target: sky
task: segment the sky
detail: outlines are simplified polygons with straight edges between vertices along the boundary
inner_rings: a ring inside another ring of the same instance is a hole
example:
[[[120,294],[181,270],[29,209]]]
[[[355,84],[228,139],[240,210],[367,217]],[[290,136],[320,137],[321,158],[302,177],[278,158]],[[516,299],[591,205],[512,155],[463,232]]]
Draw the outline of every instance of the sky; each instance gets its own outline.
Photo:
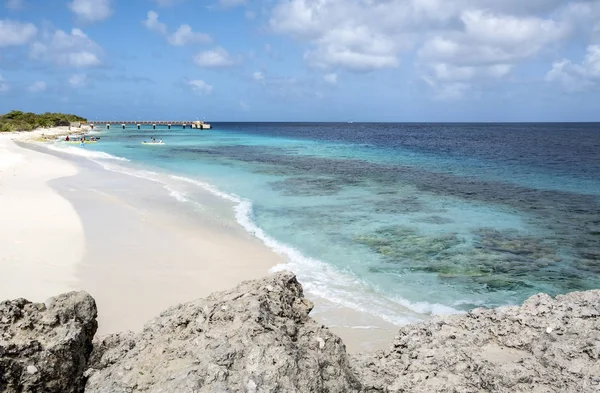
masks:
[[[73,113],[96,120],[314,121],[450,122],[505,121],[600,121],[600,0],[136,0],[0,0],[0,114],[14,109],[37,112],[53,111]]]

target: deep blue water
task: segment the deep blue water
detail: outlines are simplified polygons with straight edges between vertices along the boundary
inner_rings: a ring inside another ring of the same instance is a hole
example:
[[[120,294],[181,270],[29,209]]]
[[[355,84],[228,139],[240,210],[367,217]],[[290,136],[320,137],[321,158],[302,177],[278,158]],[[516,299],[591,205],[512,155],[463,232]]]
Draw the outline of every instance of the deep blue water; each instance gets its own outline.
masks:
[[[238,221],[289,258],[289,265],[299,276],[309,292],[399,323],[407,319],[407,310],[430,313],[518,303],[538,291],[554,294],[600,287],[600,124],[376,124],[222,123],[207,131],[177,129],[113,129],[102,133],[100,144],[68,148],[107,164],[133,170],[148,169],[168,177],[171,189],[176,188],[174,203],[187,203],[194,209],[194,187],[212,185],[237,203]],[[144,146],[140,142],[153,136],[165,140],[165,146]],[[120,161],[96,152],[105,152],[130,161]]]

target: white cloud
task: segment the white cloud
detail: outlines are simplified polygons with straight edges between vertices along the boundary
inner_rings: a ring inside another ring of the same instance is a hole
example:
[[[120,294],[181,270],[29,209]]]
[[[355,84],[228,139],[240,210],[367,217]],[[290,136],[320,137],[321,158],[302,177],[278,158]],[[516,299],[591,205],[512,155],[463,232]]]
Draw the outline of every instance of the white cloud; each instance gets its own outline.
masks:
[[[78,18],[85,21],[92,22],[103,20],[109,17],[112,13],[111,4],[111,0],[74,0],[68,4],[70,11],[76,14]]]
[[[157,12],[150,10],[152,11],[148,11],[147,15],[147,19],[143,21],[143,23],[149,30],[157,32],[164,35],[167,34],[167,28],[165,24],[158,21],[158,13],[155,13]]]
[[[458,98],[464,95],[473,85],[486,80],[497,80],[508,76],[515,65],[538,54],[545,46],[565,38],[569,32],[568,26],[554,21],[530,16],[513,16],[501,15],[479,10],[467,10],[460,13],[460,19],[464,27],[462,31],[456,31],[443,35],[436,35],[427,40],[418,51],[418,67],[424,81],[435,90],[438,97],[447,98]]]
[[[199,94],[204,95],[208,95],[212,93],[213,91],[213,87],[202,80],[191,80],[187,82],[189,83],[188,84],[191,89]]]
[[[189,44],[200,43],[210,43],[212,40],[210,36],[206,34],[202,33],[193,32],[191,27],[185,23],[179,27],[174,33],[168,36],[168,42],[172,45],[177,46],[181,46]]]
[[[5,80],[1,74],[0,75],[0,93],[4,93],[9,91],[10,89],[10,88],[9,84],[5,82]]]
[[[590,45],[587,49],[586,55],[581,64],[574,64],[569,60],[565,59],[554,63],[551,70],[546,74],[546,80],[561,84],[566,91],[573,92],[589,90],[600,88],[600,45]]]
[[[69,85],[70,85],[75,88],[79,88],[85,86],[87,83],[87,76],[84,74],[75,74],[70,77],[68,81]]]
[[[258,71],[257,71],[253,73],[253,79],[257,81],[261,81],[264,80],[264,74],[262,72]]]
[[[32,23],[23,23],[6,19],[4,20],[0,20],[0,47],[23,45],[27,43],[33,39],[37,33],[37,29]]]
[[[74,28],[69,35],[62,30],[57,30],[53,33],[44,34],[42,41],[33,43],[30,50],[30,58],[48,62],[63,66],[69,66],[79,68],[91,67],[101,65],[100,57],[102,50],[99,45],[92,40],[80,29]]]
[[[31,92],[40,92],[45,91],[47,87],[46,82],[42,81],[37,81],[28,87],[28,90]]]
[[[143,21],[143,24],[150,30],[163,35],[169,44],[175,46],[182,46],[190,44],[204,44],[212,42],[212,38],[208,34],[195,32],[192,30],[191,26],[184,24],[180,25],[176,31],[170,34],[168,33],[168,29],[166,25],[158,20],[159,16],[155,11],[149,11],[147,14],[147,19]]]
[[[220,68],[233,66],[235,62],[226,50],[219,47],[212,50],[204,51],[197,54],[194,58],[195,63],[199,66],[209,68]]]
[[[352,71],[373,71],[398,67],[403,57],[416,58],[417,73],[431,86],[446,91],[451,90],[455,96],[484,81],[506,78],[516,66],[566,41],[579,29],[587,34],[597,28],[600,41],[600,1],[576,0],[376,0],[287,0],[276,3],[271,11],[269,26],[273,32],[287,35],[307,45],[303,58],[311,65],[325,70],[346,69]],[[447,75],[454,72],[456,76]]]
[[[337,84],[338,79],[337,78],[337,74],[335,73],[328,73],[323,76],[324,81],[328,83],[333,85]]]
[[[503,64],[473,67],[474,66],[457,66],[445,63],[435,63],[429,65],[422,70],[421,76],[428,86],[433,89],[435,98],[446,100],[462,98],[472,89],[475,82],[482,82],[491,79],[497,79],[505,77],[510,73],[512,66],[507,64]]]
[[[6,0],[5,3],[6,8],[10,9],[11,10],[17,10],[22,9],[24,5],[24,1],[22,0]]]
[[[520,17],[497,15],[481,11],[466,11],[461,14],[461,20],[464,26],[464,31],[442,36],[438,35],[428,40],[419,51],[419,58],[429,60],[447,62],[463,65],[484,65],[508,63],[513,63],[530,57],[536,54],[546,45],[566,37],[569,31],[566,25],[562,25],[550,20],[533,17]]]
[[[242,110],[247,111],[251,110],[250,109],[250,105],[245,102],[246,101],[240,100],[239,104]]]

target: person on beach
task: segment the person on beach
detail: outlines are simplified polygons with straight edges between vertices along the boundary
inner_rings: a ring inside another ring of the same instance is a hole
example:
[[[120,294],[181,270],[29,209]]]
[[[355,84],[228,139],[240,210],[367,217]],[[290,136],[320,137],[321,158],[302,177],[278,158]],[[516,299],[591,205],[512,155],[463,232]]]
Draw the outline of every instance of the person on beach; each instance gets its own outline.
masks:
[[[67,134],[65,141],[70,141],[70,139],[68,135]]]

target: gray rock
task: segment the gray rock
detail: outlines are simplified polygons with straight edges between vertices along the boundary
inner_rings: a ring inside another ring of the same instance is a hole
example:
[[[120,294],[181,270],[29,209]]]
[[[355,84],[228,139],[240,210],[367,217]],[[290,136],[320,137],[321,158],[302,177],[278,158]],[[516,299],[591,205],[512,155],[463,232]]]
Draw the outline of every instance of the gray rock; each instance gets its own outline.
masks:
[[[46,304],[32,303],[24,299],[0,302],[0,392],[6,393],[29,392],[58,393],[82,392],[85,382],[83,375],[88,357],[92,349],[92,340],[97,328],[96,316],[97,312],[94,298],[83,292],[72,292],[49,299]]]
[[[600,392],[600,291],[592,291],[571,293],[553,298],[543,294],[530,297],[521,307],[504,307],[490,310],[477,309],[465,315],[438,317],[421,324],[403,327],[389,349],[369,355],[357,355],[352,358],[352,366],[365,388],[365,392],[450,392],[463,393],[496,392]]]
[[[313,305],[303,297],[302,288],[292,273],[282,272],[257,281],[244,282],[233,290],[214,294],[203,300],[198,300],[171,308],[147,324],[140,334],[124,334],[112,335],[96,341],[87,376],[86,393],[126,393],[135,392],[170,393],[283,392],[340,392],[348,393],[360,391],[360,385],[349,366],[344,344],[327,329],[307,316]]]

